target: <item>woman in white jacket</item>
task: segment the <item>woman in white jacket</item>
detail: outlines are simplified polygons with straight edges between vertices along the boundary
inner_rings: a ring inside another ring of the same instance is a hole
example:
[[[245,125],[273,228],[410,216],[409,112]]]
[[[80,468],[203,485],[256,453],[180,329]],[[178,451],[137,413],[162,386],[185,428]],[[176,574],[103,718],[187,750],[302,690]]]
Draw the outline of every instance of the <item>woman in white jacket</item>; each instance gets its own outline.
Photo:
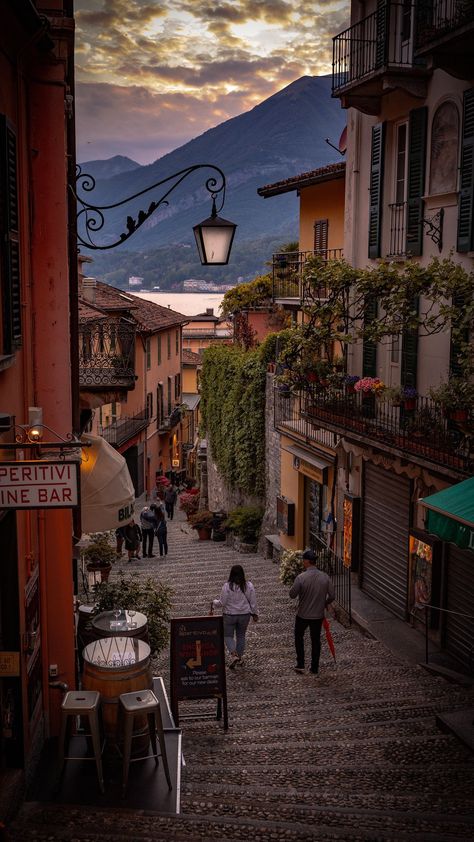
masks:
[[[234,565],[231,569],[228,581],[224,584],[219,599],[214,599],[211,605],[211,615],[215,607],[223,607],[224,640],[231,657],[229,666],[232,670],[241,661],[245,648],[245,635],[251,616],[254,622],[258,622],[258,613],[255,590],[253,585],[250,581],[246,581],[244,571],[241,565]]]

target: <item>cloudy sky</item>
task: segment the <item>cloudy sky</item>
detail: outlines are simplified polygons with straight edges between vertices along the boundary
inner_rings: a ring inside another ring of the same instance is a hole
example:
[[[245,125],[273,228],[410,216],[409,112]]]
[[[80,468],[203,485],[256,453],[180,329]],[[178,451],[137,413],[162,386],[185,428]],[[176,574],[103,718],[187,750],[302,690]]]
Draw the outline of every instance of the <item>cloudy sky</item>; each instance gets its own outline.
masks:
[[[331,72],[332,36],[347,26],[350,0],[76,0],[76,108],[79,161],[107,158],[117,154],[126,155],[142,164],[150,163],[208,129],[249,109],[303,75],[323,75]]]

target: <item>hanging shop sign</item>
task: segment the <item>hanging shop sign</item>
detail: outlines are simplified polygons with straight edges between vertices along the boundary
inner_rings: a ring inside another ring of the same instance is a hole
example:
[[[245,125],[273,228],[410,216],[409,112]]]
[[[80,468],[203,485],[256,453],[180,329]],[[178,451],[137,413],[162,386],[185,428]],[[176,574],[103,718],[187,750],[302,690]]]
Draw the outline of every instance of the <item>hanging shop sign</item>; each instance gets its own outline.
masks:
[[[72,508],[77,506],[79,501],[79,474],[78,463],[74,461],[37,461],[0,462],[0,508],[9,509],[25,509]]]
[[[359,561],[360,533],[360,523],[361,501],[360,497],[354,497],[351,495],[345,495],[343,503],[343,563],[345,567],[350,568],[355,571],[358,571]]]

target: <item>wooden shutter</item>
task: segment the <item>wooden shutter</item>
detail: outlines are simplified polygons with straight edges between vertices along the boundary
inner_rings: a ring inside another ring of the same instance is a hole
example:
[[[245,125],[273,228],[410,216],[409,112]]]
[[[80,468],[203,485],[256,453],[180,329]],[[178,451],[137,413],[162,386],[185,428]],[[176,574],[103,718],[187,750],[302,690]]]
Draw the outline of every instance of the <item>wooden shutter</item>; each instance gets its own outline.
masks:
[[[376,377],[377,361],[377,343],[371,340],[363,338],[363,350],[362,373],[362,377]],[[364,319],[364,325],[368,325],[377,318],[377,302],[374,298],[366,301]]]
[[[423,237],[423,224],[424,204],[423,197],[425,185],[426,153],[427,107],[423,107],[410,111],[409,118],[408,148],[407,210],[406,237],[406,254],[417,256],[422,255]]]
[[[387,0],[377,0],[376,21],[376,34],[375,57],[375,68],[379,68],[383,66],[387,63],[388,48],[389,42],[389,26],[390,4]]]
[[[406,329],[402,332],[402,347],[401,370],[401,385],[416,388],[417,382],[417,366],[418,344],[418,328]],[[419,304],[417,297],[412,304],[418,314]]]
[[[327,259],[328,239],[328,231],[329,219],[321,219],[314,222],[314,251],[323,257]]]
[[[368,254],[369,258],[375,258],[380,257],[381,249],[382,208],[383,194],[383,180],[384,158],[385,132],[385,123],[379,123],[372,127],[371,161],[370,176],[369,201],[369,222],[368,245]]]
[[[464,91],[462,141],[458,221],[457,252],[466,252],[474,250],[474,88]]]
[[[19,219],[18,212],[16,135],[14,129],[4,115],[0,115],[0,209],[1,267],[4,332],[3,353],[11,353],[21,344],[21,288],[19,241]]]

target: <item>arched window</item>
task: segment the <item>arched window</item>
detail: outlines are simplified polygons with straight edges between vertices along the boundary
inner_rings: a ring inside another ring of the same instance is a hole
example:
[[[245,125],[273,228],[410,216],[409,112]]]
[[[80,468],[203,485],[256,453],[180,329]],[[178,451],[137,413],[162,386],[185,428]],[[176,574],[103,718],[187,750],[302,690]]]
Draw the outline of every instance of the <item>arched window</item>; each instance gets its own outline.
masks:
[[[451,100],[441,104],[434,114],[432,125],[431,140],[430,185],[430,191],[432,195],[456,191],[457,187],[458,146],[459,134],[459,116],[457,107]]]

